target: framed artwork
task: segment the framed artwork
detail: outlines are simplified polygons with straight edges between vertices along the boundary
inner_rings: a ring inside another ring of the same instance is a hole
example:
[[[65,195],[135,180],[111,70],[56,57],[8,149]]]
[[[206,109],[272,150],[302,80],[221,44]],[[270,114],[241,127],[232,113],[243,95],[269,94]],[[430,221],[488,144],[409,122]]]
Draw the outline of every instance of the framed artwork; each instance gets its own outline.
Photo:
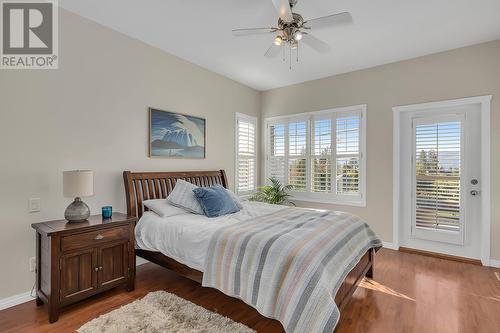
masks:
[[[204,159],[206,156],[205,143],[206,120],[203,118],[149,108],[149,157],[179,158],[183,158]]]

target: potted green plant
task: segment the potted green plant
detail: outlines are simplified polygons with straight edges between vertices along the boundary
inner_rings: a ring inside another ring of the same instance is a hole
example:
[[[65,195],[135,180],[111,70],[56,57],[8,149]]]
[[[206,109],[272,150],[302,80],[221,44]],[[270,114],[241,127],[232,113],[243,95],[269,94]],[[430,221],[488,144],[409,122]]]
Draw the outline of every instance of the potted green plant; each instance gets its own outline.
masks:
[[[271,204],[284,205],[291,205],[295,206],[295,204],[288,199],[292,196],[288,192],[294,187],[291,185],[283,185],[277,178],[271,177],[269,180],[271,184],[259,187],[257,192],[253,196],[249,198],[250,201],[254,201],[263,202]]]

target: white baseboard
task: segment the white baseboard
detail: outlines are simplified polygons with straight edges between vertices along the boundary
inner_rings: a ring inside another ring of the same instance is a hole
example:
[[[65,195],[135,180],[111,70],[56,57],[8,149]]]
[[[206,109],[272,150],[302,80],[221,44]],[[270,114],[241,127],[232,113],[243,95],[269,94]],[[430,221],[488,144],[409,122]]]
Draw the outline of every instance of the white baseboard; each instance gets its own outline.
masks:
[[[500,268],[500,260],[490,259],[490,265],[491,267]]]
[[[500,268],[500,260],[490,259],[489,264],[483,264],[484,266],[488,266],[498,268]],[[399,250],[399,247],[395,246],[393,243],[385,242],[381,242],[383,243],[383,247],[386,248],[394,250]]]
[[[394,250],[398,250],[399,248],[399,247],[392,243],[388,242],[382,242],[384,248],[386,248]]]
[[[0,310],[2,310],[24,303],[33,300],[34,298],[30,296],[30,292],[26,292],[20,294],[9,297],[8,298],[0,299]]]

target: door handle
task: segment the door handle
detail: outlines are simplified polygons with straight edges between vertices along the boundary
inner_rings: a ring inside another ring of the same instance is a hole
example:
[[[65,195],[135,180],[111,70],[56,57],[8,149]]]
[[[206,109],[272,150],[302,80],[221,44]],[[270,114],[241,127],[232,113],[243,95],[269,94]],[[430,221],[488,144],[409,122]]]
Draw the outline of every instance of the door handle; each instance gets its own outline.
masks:
[[[104,239],[104,236],[100,234],[98,234],[95,238],[95,240],[100,240]]]
[[[472,196],[478,196],[479,195],[479,191],[475,190],[471,190],[470,193]]]

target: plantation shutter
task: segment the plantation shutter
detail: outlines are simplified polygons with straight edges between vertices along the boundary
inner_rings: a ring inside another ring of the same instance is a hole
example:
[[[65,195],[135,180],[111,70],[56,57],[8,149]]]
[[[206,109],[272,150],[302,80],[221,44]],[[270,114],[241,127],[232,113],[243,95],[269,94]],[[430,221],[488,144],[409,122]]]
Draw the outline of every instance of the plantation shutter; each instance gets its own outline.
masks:
[[[237,119],[237,192],[240,193],[250,192],[255,190],[256,168],[256,119],[239,116]]]
[[[331,118],[322,118],[313,120],[311,131],[312,131],[311,167],[311,192],[331,192],[331,158],[332,150],[331,152],[332,132],[332,119]]]
[[[294,121],[288,123],[288,184],[292,186],[294,191],[299,192],[305,192],[307,188],[307,138],[308,133],[307,129],[308,125],[306,120]]]
[[[415,228],[420,229],[460,232],[461,226],[460,194],[461,174],[461,153],[462,149],[461,134],[461,121],[447,121],[446,122],[424,123],[415,126],[415,150],[414,154],[415,186]]]
[[[269,138],[270,150],[267,163],[268,165],[268,171],[267,175],[270,179],[272,177],[278,179],[281,183],[285,183],[285,157],[286,159],[285,139],[286,133],[285,128],[285,124],[275,124],[269,126]]]
[[[265,173],[267,178],[277,178],[283,185],[290,185],[293,198],[299,201],[312,201],[353,205],[364,205],[366,201],[363,192],[365,188],[364,163],[362,153],[365,148],[364,133],[366,125],[363,115],[366,111],[366,106],[349,107],[314,112],[282,117],[282,116],[267,120]]]
[[[360,132],[361,114],[355,114],[357,115],[341,116],[336,118],[336,129],[335,133],[336,143],[335,155],[336,173],[336,193],[340,195],[359,195],[360,191],[360,179],[359,175],[360,155]]]

